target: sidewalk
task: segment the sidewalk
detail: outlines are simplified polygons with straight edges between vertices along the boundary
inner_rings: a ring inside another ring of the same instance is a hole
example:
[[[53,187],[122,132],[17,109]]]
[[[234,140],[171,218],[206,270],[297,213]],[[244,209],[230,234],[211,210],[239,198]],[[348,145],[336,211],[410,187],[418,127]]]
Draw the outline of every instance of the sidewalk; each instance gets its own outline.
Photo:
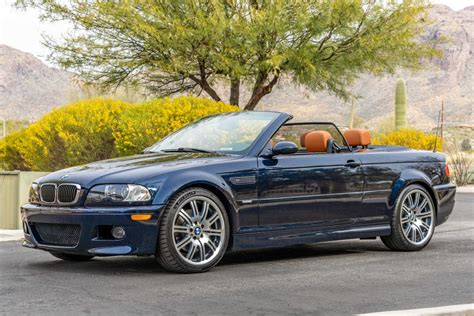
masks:
[[[457,188],[457,192],[462,193],[474,193],[474,185],[469,185],[467,186],[459,187]]]
[[[21,230],[14,230],[0,229],[0,242],[9,241],[17,241],[23,238],[23,231]]]
[[[374,313],[364,314],[360,314],[357,316],[434,316],[438,315],[443,316],[469,316],[474,315],[474,304],[465,304],[463,305],[459,305],[447,306],[431,308],[418,309],[395,311],[391,311]]]

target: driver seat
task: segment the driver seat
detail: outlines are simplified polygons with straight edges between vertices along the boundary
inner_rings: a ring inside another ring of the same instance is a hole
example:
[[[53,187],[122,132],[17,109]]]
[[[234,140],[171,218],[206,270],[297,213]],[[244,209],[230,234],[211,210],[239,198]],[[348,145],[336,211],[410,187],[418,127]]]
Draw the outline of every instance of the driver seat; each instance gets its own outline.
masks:
[[[304,141],[305,146],[308,152],[315,153],[334,153],[334,140],[329,132],[325,131],[312,131],[305,134]]]

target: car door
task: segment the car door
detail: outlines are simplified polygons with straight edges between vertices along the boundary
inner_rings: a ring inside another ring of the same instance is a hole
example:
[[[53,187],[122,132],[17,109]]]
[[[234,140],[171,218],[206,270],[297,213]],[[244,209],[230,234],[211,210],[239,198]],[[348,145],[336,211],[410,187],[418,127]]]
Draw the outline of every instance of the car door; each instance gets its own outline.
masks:
[[[338,226],[354,223],[357,219],[366,215],[362,209],[363,183],[363,176],[360,161],[354,153],[337,153],[277,155],[271,158],[258,157],[258,172],[259,226],[287,225],[285,224],[304,225]]]

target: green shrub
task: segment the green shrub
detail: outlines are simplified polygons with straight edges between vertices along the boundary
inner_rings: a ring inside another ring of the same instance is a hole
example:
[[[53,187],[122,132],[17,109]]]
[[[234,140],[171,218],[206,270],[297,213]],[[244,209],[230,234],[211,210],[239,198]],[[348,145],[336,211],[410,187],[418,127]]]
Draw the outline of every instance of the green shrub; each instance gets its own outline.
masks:
[[[472,150],[472,145],[471,147],[470,139],[466,138],[461,142],[461,150],[464,151],[468,151]]]
[[[434,147],[436,136],[431,134],[428,134],[418,130],[412,129],[400,129],[402,130],[394,131],[389,133],[383,134],[376,134],[373,140],[373,144],[378,145],[392,145],[403,146],[408,147],[413,149],[428,150],[432,150]],[[440,151],[442,147],[441,141],[438,137],[437,146],[437,150]]]
[[[0,141],[0,166],[8,170],[18,170],[51,171],[99,160],[138,153],[171,132],[203,116],[221,112],[236,111],[237,107],[206,99],[191,97],[182,97],[174,99],[159,99],[139,104],[132,104],[109,99],[90,99],[71,104],[54,110],[26,128],[11,134]]]

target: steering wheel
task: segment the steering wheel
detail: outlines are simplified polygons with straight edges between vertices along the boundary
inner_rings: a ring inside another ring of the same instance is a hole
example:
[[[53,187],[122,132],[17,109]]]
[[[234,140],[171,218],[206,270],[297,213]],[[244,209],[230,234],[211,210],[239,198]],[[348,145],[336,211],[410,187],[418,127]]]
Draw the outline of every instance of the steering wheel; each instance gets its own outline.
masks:
[[[341,148],[336,142],[333,142],[333,150],[336,154],[337,153],[341,152],[342,149]]]

